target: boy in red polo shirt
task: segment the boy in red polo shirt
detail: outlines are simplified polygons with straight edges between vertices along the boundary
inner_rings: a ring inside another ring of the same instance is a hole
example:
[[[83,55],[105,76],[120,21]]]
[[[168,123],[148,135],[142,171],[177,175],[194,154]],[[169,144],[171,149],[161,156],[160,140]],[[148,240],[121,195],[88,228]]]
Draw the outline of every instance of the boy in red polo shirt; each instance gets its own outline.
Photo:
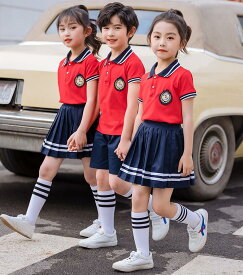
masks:
[[[101,229],[97,229],[96,233],[88,238],[80,241],[78,245],[88,248],[97,248],[117,245],[117,239],[116,232],[114,228],[114,214],[116,202],[115,192],[130,199],[132,195],[132,187],[130,183],[120,180],[117,176],[121,166],[130,145],[136,115],[138,108],[137,100],[140,86],[141,77],[144,73],[144,67],[141,61],[133,51],[129,45],[129,41],[133,36],[138,26],[138,19],[133,9],[120,3],[116,2],[107,4],[100,12],[98,18],[97,23],[102,33],[102,40],[110,47],[111,51],[106,58],[100,64],[99,70],[100,76],[98,91],[100,111],[100,117],[99,122],[95,136],[91,160],[91,167],[97,169],[96,175],[98,188],[98,195],[99,215],[101,223]],[[156,240],[162,239],[168,230],[168,220],[162,219],[152,211],[151,203],[148,208],[151,214],[153,229],[153,238]],[[117,153],[122,160],[117,157]]]

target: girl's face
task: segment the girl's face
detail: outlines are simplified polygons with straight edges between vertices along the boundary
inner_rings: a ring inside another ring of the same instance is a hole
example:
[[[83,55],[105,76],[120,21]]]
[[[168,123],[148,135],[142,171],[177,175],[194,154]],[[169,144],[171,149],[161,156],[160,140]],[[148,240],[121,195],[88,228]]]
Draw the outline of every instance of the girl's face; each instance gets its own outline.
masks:
[[[166,61],[173,62],[176,57],[178,51],[183,48],[183,45],[182,45],[180,36],[177,29],[173,24],[162,21],[158,21],[160,22],[156,23],[151,34],[150,44],[153,51],[159,60],[160,59]]]
[[[64,44],[65,45],[73,50],[85,47],[84,44],[85,39],[91,32],[92,31],[90,27],[86,28],[86,31],[83,26],[77,23],[74,19],[70,18],[63,19],[60,23],[58,30],[59,36],[61,40]]]

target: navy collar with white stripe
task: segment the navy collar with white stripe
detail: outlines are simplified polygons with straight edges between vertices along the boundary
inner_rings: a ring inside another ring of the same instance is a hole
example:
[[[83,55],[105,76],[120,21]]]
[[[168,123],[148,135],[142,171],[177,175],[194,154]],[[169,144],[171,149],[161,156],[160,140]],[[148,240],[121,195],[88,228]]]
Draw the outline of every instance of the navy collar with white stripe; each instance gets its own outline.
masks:
[[[129,56],[133,53],[133,51],[129,45],[120,55],[113,60],[111,61],[117,64],[121,64],[125,62]],[[106,59],[105,66],[109,60],[111,56],[111,52],[110,52],[107,57]]]
[[[91,54],[91,52],[89,48],[85,48],[85,49],[79,56],[75,58],[72,62],[79,63],[80,63],[87,57]],[[71,51],[69,51],[66,58],[63,63],[63,66],[67,65],[67,64],[69,61],[71,55]]]
[[[174,73],[180,66],[179,61],[178,63],[178,59],[175,60],[166,68],[156,75],[163,77],[168,77]],[[156,66],[157,68],[158,63],[156,62],[153,66],[148,76],[148,78],[150,78],[154,75],[156,74],[155,71]]]

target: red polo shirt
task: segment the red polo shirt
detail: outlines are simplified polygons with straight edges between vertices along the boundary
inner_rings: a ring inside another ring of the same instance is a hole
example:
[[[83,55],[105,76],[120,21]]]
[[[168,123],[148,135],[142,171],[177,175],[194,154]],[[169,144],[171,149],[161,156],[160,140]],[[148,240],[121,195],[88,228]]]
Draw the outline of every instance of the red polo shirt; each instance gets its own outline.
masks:
[[[178,124],[182,124],[182,107],[181,100],[183,100],[197,96],[196,95],[196,91],[194,87],[193,82],[192,74],[187,70],[180,66],[178,60],[173,61],[168,67],[158,74],[155,74],[155,70],[157,63],[153,66],[150,72],[145,74],[142,78],[141,83],[141,87],[138,100],[143,103],[143,111],[142,120],[148,120]]]
[[[145,73],[144,67],[141,61],[138,57],[132,50],[129,45],[116,59],[110,61],[111,52],[100,64],[99,71],[100,76],[98,89],[100,109],[100,117],[98,126],[97,130],[103,134],[114,135],[121,135],[123,127],[124,122],[124,118],[127,107],[127,99],[128,87],[129,83],[137,82],[141,82],[141,76]]]
[[[87,82],[99,78],[98,67],[99,63],[87,47],[75,60],[71,61],[69,60],[71,52],[68,53],[67,57],[60,62],[58,70],[58,82],[60,98],[60,103],[73,104],[79,104],[86,103],[87,100],[86,93]]]

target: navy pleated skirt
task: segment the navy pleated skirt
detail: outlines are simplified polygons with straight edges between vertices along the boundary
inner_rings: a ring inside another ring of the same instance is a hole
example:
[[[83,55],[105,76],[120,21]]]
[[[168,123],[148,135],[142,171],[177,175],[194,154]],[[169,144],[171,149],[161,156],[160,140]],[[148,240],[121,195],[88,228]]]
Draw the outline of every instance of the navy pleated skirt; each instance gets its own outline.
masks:
[[[184,188],[194,184],[194,171],[188,176],[182,177],[180,171],[178,174],[178,165],[184,149],[184,145],[183,130],[180,124],[170,124],[161,122],[145,121],[140,125],[131,145],[128,153],[118,175],[123,180],[137,184],[154,188]]]
[[[84,157],[90,157],[92,152],[93,142],[95,131],[97,126],[97,122],[94,123],[90,129],[87,134],[87,143],[81,150],[72,152],[68,151],[67,141],[70,136],[77,130],[80,124],[82,117],[85,104],[63,104],[59,110],[47,135],[44,141],[42,146],[41,151],[44,155],[51,156],[57,158],[80,159]]]

